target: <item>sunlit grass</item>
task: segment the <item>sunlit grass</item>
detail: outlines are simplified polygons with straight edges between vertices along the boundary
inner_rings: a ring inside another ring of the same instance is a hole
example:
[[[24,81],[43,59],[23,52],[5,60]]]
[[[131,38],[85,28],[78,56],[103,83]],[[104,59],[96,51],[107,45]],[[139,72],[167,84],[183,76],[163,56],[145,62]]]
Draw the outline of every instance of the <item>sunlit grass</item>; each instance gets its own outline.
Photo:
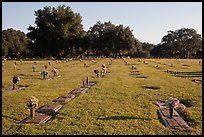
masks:
[[[57,64],[53,61],[49,67],[50,77],[54,77],[50,70],[54,67],[58,68],[62,77],[47,81],[42,81],[40,73],[44,65],[48,65],[48,61],[37,61],[37,72],[32,72],[33,61],[29,61],[17,62],[17,71],[13,67],[13,61],[4,62],[2,69],[2,134],[36,135],[37,134],[52,135],[56,134],[61,135],[79,134],[80,135],[86,134],[105,135],[117,135],[121,134],[126,135],[167,135],[180,134],[184,135],[191,134],[202,134],[202,86],[192,82],[193,77],[187,78],[176,77],[172,74],[166,73],[166,69],[177,71],[193,72],[202,71],[202,66],[198,65],[198,60],[151,59],[144,59],[148,64],[141,63],[136,59],[125,59],[129,63],[126,65],[122,59],[115,59],[112,63],[109,59],[95,59],[96,63],[92,63],[91,60],[85,60],[81,62],[78,60],[74,60],[67,62],[62,62]],[[63,108],[58,111],[58,114],[51,118],[47,123],[39,125],[33,125],[29,124],[25,125],[17,124],[30,114],[26,106],[27,99],[32,95],[36,96],[39,100],[39,106],[51,103],[53,99],[68,93],[72,90],[81,86],[83,80],[88,76],[91,81],[98,82],[95,86],[90,88],[87,93],[81,94],[69,102],[63,104]],[[191,128],[189,129],[170,129],[161,124],[159,120],[156,112],[158,108],[154,103],[158,100],[165,100],[172,96],[185,101],[191,102],[192,106],[186,108],[185,113],[186,119]],[[11,79],[13,74],[25,74],[21,78],[17,85],[29,85],[26,89],[14,92],[7,91],[12,87]],[[96,78],[93,69],[100,69],[102,64],[107,62],[111,62],[110,68],[107,70],[111,72],[102,78]],[[148,78],[138,78],[134,75],[129,74],[134,73],[131,67],[133,65],[137,66],[135,71]],[[144,86],[157,86],[161,89],[150,91],[144,90]],[[90,67],[83,67],[84,63]],[[202,79],[202,77],[195,77],[197,79]],[[171,63],[174,67],[169,67]],[[181,66],[187,64],[190,66]],[[169,65],[161,65],[165,63]],[[158,64],[158,68],[154,67]]]

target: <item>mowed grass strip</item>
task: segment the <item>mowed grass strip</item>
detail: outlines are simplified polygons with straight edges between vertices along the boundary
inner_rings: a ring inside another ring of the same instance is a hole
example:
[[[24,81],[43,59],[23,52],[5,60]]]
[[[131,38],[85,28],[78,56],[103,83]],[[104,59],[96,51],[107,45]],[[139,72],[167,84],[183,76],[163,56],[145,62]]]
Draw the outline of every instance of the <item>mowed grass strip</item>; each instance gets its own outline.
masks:
[[[41,134],[48,135],[57,134],[61,135],[80,134],[94,134],[98,135],[111,134],[149,135],[162,134],[168,135],[175,134],[202,134],[202,115],[201,111],[202,105],[202,87],[193,83],[188,79],[181,78],[170,75],[160,70],[146,64],[140,63],[132,59],[127,59],[128,64],[139,64],[135,65],[142,75],[147,76],[147,78],[137,78],[131,75],[131,65],[126,65],[121,59],[117,59],[112,62],[109,69],[110,73],[101,78],[97,78],[92,70],[101,68],[102,63],[110,62],[110,59],[101,59],[95,61],[98,63],[92,64],[91,60],[81,61],[72,61],[65,63],[56,64],[60,69],[61,78],[55,78],[49,81],[43,81],[39,79],[31,80],[33,79],[22,79],[19,83],[24,84],[25,80],[29,87],[24,90],[13,92],[4,91],[2,94],[2,130],[3,134],[24,134],[28,135],[33,134]],[[89,76],[91,81],[98,82],[95,86],[90,88],[87,93],[80,95],[69,102],[65,103],[62,109],[46,123],[41,125],[20,125],[18,122],[28,116],[29,112],[26,106],[27,99],[32,95],[36,96],[39,100],[39,106],[49,103],[54,99],[82,85],[82,80],[87,76]],[[178,128],[179,129],[173,129],[165,128],[160,122],[156,113],[157,107],[154,103],[159,99],[164,100],[169,98],[171,96],[184,99],[188,99],[193,102],[193,106],[185,109],[186,114],[191,120],[193,127],[187,130]],[[144,90],[143,86],[159,86],[161,89],[153,91],[148,91]],[[22,70],[31,69],[31,64],[22,65]],[[83,65],[86,61],[89,67],[84,68]],[[4,78],[5,83],[9,83],[9,78]],[[12,72],[8,72],[7,76],[13,74]],[[6,70],[6,63],[2,71]]]

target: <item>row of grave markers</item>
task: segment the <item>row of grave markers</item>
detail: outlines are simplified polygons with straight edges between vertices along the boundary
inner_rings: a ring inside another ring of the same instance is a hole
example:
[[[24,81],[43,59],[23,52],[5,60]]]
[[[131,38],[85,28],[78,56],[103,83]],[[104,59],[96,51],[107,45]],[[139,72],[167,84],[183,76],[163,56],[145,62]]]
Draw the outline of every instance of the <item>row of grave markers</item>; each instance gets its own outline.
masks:
[[[170,99],[165,101],[165,103],[161,103],[157,102],[156,105],[160,108],[157,110],[158,116],[160,119],[161,123],[162,123],[166,126],[164,127],[174,128],[176,127],[189,128],[188,124],[185,122],[175,109],[175,108],[179,109],[183,111],[186,107],[184,104],[180,103],[178,99],[176,98],[168,98]],[[137,69],[135,65],[132,65],[131,69],[134,70],[131,72],[137,72],[139,71],[134,71]],[[150,90],[148,89],[154,90],[154,87],[145,87],[144,90]],[[167,105],[170,104],[175,104],[174,108],[172,109]],[[124,60],[125,64],[127,64],[127,60],[126,62],[123,58],[123,62]],[[156,89],[160,89],[159,87],[155,87]],[[171,102],[169,101],[171,99]],[[144,61],[143,63],[145,63]]]
[[[29,117],[27,117],[20,122],[20,124],[28,124],[26,123],[41,124],[47,122],[52,116],[56,114],[56,112],[62,108],[64,106],[60,104],[47,104],[43,106],[42,106],[36,110],[34,108],[29,111],[31,112]],[[83,86],[80,87],[73,90],[69,93],[61,96],[56,99],[52,100],[52,102],[67,102],[71,100],[77,96],[75,95],[82,93],[86,93],[89,87],[93,86],[97,83],[93,82],[89,82],[88,78],[87,76],[86,82],[87,83],[83,82]]]
[[[47,104],[43,106],[42,106],[36,110],[34,108],[30,109],[30,116],[27,117],[20,122],[20,124],[26,124],[30,123],[37,124],[41,124],[47,122],[52,116],[56,114],[56,112],[62,108],[63,106],[64,105],[54,104]],[[85,81],[84,79],[83,81],[83,85],[80,87],[73,90],[67,94],[61,96],[51,101],[54,102],[67,102],[75,98],[76,96],[77,95],[81,93],[86,93],[88,89],[89,88],[97,84],[94,82],[89,82],[89,78],[87,76]],[[110,65],[110,63],[107,64]],[[103,73],[106,74],[108,73]],[[103,65],[102,66],[103,68]]]

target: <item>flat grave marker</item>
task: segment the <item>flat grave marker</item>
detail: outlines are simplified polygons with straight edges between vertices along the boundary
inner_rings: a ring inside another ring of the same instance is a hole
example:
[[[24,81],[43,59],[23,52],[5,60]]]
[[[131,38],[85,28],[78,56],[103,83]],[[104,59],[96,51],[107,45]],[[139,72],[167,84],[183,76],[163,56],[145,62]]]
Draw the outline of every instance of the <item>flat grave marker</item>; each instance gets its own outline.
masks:
[[[47,104],[41,107],[36,110],[38,113],[54,113],[58,111],[58,110],[62,108],[63,105],[51,104]]]
[[[189,128],[188,124],[185,122],[177,112],[175,109],[173,112],[173,118],[170,118],[169,110],[167,109],[163,110],[158,110],[158,113],[159,117],[164,125],[167,127],[174,128],[176,127]]]
[[[56,99],[53,100],[53,102],[67,102],[74,98],[76,96],[72,94],[68,94],[66,95],[61,96]]]
[[[31,118],[32,117],[27,117],[23,120],[19,123],[21,124],[42,124],[47,122],[51,117],[51,116],[39,114],[40,113],[36,113],[37,115],[35,117]]]

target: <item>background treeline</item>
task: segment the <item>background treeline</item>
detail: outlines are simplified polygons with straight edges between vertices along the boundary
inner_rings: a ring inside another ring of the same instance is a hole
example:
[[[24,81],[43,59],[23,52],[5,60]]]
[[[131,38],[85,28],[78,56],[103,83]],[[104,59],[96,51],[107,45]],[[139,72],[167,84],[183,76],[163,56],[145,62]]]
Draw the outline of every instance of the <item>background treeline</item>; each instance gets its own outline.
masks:
[[[50,58],[48,57],[60,58],[79,57],[77,58],[90,57],[123,57],[127,56],[134,57],[143,57],[148,58],[148,57],[171,58],[202,58],[202,40],[201,35],[197,33],[194,29],[182,28],[175,31],[168,31],[166,35],[161,39],[161,43],[156,45],[146,42],[141,42],[136,38],[134,37],[133,32],[130,28],[122,25],[115,25],[110,22],[111,21],[102,23],[99,20],[94,26],[90,27],[88,31],[83,31],[82,18],[79,13],[74,13],[71,8],[64,5],[61,5],[56,8],[54,7],[45,7],[36,11],[35,12],[35,26],[29,25],[27,34],[18,30],[10,28],[6,30],[2,30],[2,56],[7,58],[9,57],[14,58],[31,57]]]

